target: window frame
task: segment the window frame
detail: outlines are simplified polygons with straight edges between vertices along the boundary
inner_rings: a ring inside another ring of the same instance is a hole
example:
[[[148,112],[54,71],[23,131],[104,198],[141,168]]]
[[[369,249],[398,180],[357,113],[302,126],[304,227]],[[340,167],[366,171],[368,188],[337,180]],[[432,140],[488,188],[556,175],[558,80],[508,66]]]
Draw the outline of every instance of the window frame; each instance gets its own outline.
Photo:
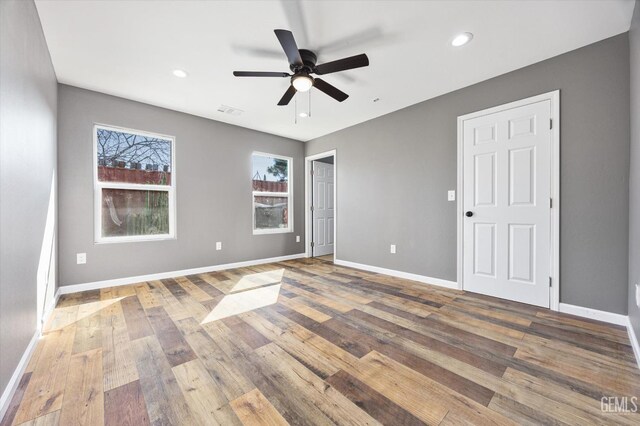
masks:
[[[251,155],[251,165],[253,171],[253,157],[258,156],[285,160],[288,162],[287,177],[287,193],[276,192],[254,191],[253,188],[253,183],[251,180],[251,189],[252,229],[253,235],[281,234],[294,232],[293,209],[293,158],[284,155],[274,154],[264,152],[254,151]],[[288,202],[287,206],[288,218],[288,228],[274,228],[260,229],[256,228],[255,205],[255,196],[264,196],[287,197]]]
[[[175,137],[173,136],[110,125],[94,123],[93,130],[93,155],[94,197],[94,244],[124,243],[154,241],[176,240],[176,166]],[[127,133],[155,138],[165,139],[171,141],[171,185],[136,184],[119,182],[100,182],[98,178],[98,145],[97,135],[98,129]],[[145,190],[167,192],[169,201],[169,234],[163,234],[107,237],[102,236],[102,189]]]

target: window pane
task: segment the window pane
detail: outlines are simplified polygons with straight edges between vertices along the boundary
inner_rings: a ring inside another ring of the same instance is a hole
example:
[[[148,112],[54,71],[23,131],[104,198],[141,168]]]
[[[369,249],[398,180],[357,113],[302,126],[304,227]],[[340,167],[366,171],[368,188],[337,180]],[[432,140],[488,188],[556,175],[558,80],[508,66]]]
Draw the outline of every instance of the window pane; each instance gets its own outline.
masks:
[[[97,128],[98,180],[102,182],[114,182],[144,184],[171,185],[171,140],[135,134],[102,128]]]
[[[255,229],[277,229],[288,228],[288,197],[254,196],[255,222]]]
[[[169,199],[168,192],[162,191],[129,190],[119,189],[106,189],[102,189],[102,237],[129,236],[141,236],[163,234],[169,234]]]
[[[288,160],[274,157],[265,156],[253,154],[253,169],[252,173],[253,187],[253,191],[272,192],[279,192],[288,193],[289,164]]]

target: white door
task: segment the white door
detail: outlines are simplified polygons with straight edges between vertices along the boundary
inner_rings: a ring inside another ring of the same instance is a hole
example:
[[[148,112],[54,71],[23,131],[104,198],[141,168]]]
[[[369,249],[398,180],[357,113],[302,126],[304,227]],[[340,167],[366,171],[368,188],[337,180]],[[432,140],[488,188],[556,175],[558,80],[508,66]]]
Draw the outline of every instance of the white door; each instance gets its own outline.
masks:
[[[312,204],[313,228],[313,256],[320,256],[330,254],[334,252],[334,178],[334,165],[317,161],[313,161],[313,200]]]
[[[463,286],[465,290],[549,308],[550,293],[549,288],[551,241],[551,214],[550,210],[551,178],[551,102],[546,100],[463,121],[463,182],[464,188],[463,209]]]

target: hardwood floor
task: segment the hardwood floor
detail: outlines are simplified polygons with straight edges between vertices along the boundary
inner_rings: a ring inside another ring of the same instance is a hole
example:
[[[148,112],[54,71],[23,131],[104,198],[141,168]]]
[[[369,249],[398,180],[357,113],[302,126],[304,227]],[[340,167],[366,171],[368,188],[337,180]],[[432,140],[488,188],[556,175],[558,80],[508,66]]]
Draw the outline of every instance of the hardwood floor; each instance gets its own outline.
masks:
[[[314,258],[321,260],[327,261],[329,262],[333,262],[334,256],[334,254],[332,253],[330,254],[329,254],[321,256],[317,256]]]
[[[64,296],[59,302],[27,368],[2,425],[17,424],[42,425],[70,424],[117,425],[173,424],[178,425],[386,424],[401,425],[436,424],[640,424],[640,414],[615,414],[601,411],[601,398],[640,396],[640,375],[624,328],[506,301],[337,266],[318,257],[117,287]]]

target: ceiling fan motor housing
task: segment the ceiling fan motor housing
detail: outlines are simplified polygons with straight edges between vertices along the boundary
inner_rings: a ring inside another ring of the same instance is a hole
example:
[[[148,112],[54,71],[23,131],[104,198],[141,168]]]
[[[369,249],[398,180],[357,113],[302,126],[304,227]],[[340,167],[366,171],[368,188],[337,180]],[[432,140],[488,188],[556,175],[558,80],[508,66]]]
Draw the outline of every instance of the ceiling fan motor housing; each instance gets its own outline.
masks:
[[[312,73],[316,65],[317,59],[316,54],[309,50],[303,49],[299,49],[300,57],[302,58],[303,64],[302,66],[297,65],[293,64],[290,65],[290,69],[295,73],[299,71],[306,71],[306,73]]]

